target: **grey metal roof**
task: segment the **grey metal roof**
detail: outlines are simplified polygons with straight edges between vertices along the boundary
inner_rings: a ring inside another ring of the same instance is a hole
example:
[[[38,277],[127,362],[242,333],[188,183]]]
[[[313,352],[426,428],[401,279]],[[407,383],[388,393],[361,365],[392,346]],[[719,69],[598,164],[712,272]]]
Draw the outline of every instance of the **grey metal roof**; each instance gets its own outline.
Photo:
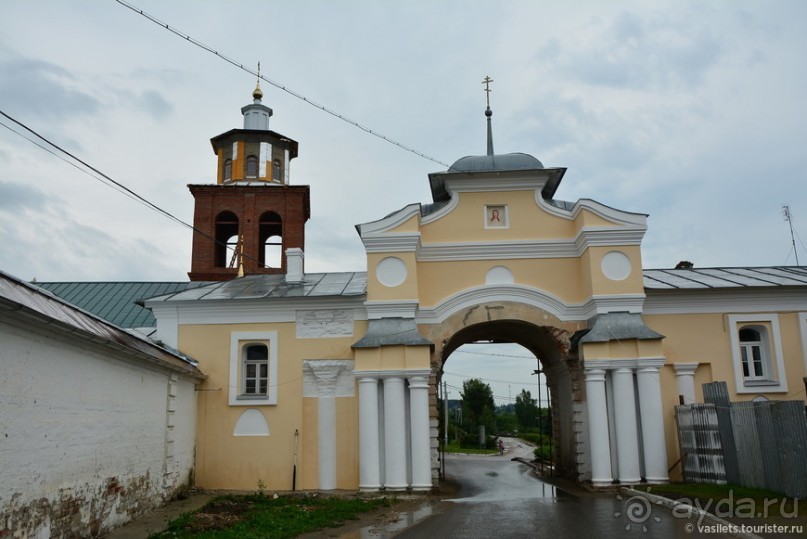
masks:
[[[28,319],[34,323],[47,325],[53,331],[81,335],[103,346],[108,346],[119,352],[125,352],[143,360],[158,364],[166,368],[200,378],[205,377],[196,367],[196,361],[174,350],[155,343],[140,335],[115,326],[107,321],[91,313],[72,305],[59,297],[33,285],[19,280],[5,273],[0,270],[0,307],[7,309],[18,317]]]
[[[578,342],[607,342],[615,340],[635,339],[642,340],[647,340],[663,338],[664,336],[656,332],[645,325],[640,314],[624,312],[611,312],[597,315],[589,321],[589,330]]]
[[[287,283],[283,274],[266,275],[253,275],[227,281],[214,283],[153,298],[153,301],[182,301],[250,299],[309,297],[359,296],[366,294],[367,278],[366,272],[343,272],[339,273],[310,273],[305,275],[301,283]]]
[[[477,156],[466,156],[454,162],[448,170],[450,172],[473,172],[492,171],[515,170],[523,170],[544,169],[543,164],[536,158],[528,154],[522,153],[511,153],[507,154],[500,154]]]
[[[803,286],[807,286],[807,267],[795,266],[776,266],[770,267],[699,268],[675,269],[647,269],[643,270],[645,290],[697,289]]]
[[[151,311],[136,303],[142,300],[207,285],[207,282],[41,282],[34,285],[51,293],[74,305],[106,320],[121,328],[133,328],[156,327],[156,321]]]

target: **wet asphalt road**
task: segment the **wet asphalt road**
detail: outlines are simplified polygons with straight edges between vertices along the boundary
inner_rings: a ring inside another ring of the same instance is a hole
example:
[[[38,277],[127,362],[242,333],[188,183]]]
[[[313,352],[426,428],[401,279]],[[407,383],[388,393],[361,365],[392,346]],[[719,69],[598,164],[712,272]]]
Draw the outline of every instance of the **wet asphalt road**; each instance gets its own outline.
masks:
[[[431,516],[394,536],[399,539],[424,538],[537,538],[542,537],[559,538],[657,537],[661,538],[728,537],[720,534],[699,535],[696,528],[690,533],[689,528],[697,525],[697,521],[674,518],[669,510],[637,500],[617,498],[617,494],[594,494],[583,491],[572,493],[555,487],[536,478],[525,464],[509,460],[514,456],[528,455],[530,450],[511,439],[505,456],[482,456],[460,455],[450,456],[446,461],[446,474],[459,488],[456,497],[440,503]]]

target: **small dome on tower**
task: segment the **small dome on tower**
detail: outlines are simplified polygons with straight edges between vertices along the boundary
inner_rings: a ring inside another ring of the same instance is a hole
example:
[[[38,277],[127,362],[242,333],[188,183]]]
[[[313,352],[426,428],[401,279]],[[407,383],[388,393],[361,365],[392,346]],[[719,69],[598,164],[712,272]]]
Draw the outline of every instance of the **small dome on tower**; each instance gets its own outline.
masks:
[[[263,93],[260,87],[259,83],[257,83],[252,95],[254,99],[258,100],[262,99],[263,95]]]

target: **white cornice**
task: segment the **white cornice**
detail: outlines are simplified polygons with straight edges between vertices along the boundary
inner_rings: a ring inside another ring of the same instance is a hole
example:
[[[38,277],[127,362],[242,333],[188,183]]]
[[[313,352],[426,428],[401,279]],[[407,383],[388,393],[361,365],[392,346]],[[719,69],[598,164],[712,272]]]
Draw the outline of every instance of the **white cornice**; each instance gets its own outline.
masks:
[[[538,240],[522,240],[487,242],[469,242],[421,244],[417,255],[418,261],[486,260],[503,259],[527,259],[580,257],[589,247],[596,246],[619,247],[629,245],[640,245],[646,230],[640,227],[621,227],[615,228],[593,227],[584,227],[575,238]]]
[[[442,322],[452,315],[465,309],[484,303],[514,302],[529,305],[547,312],[563,321],[585,321],[597,314],[603,314],[609,312],[622,312],[641,313],[644,296],[640,294],[630,295],[595,296],[582,303],[568,304],[553,294],[536,288],[522,285],[496,285],[470,288],[449,296],[435,306],[419,307],[416,316],[416,324],[434,324]]]
[[[445,188],[449,193],[460,192],[493,192],[534,190],[540,193],[546,183],[549,179],[549,174],[546,173],[538,177],[534,171],[530,171],[529,174],[525,174],[513,177],[504,177],[492,175],[488,178],[483,177],[477,173],[472,178],[464,177],[446,177],[445,182]],[[509,172],[509,174],[514,174],[517,172]]]
[[[364,306],[365,296],[357,296],[328,298],[308,298],[302,297],[278,299],[274,297],[271,301],[251,300],[229,300],[173,302],[163,305],[159,303],[149,305],[158,321],[158,328],[160,328],[160,319],[164,317],[173,321],[178,325],[190,325],[252,323],[269,323],[296,322],[296,310],[321,310],[352,309],[354,320],[367,320],[367,312]]]
[[[360,235],[362,237],[368,234],[379,233],[384,233],[402,224],[412,217],[420,214],[420,204],[410,204],[399,210],[377,221],[356,225]]]
[[[368,301],[364,303],[366,310],[368,320],[387,318],[414,318],[418,304],[418,300],[412,299],[413,300],[393,301]]]
[[[553,205],[545,200],[537,192],[536,201],[539,206],[555,216],[567,219],[575,220],[584,209],[589,211],[598,216],[615,224],[640,227],[646,230],[646,221],[647,215],[643,214],[625,211],[610,207],[591,199],[578,199],[571,210],[566,210]]]
[[[696,291],[672,290],[660,292],[649,289],[645,290],[647,296],[644,305],[644,313],[648,315],[687,314],[708,314],[801,311],[807,311],[807,291],[798,291],[778,289],[765,290],[742,288],[728,290],[702,290]]]
[[[419,231],[411,233],[375,233],[364,235],[361,238],[367,253],[392,252],[415,252],[419,249],[421,240]]]

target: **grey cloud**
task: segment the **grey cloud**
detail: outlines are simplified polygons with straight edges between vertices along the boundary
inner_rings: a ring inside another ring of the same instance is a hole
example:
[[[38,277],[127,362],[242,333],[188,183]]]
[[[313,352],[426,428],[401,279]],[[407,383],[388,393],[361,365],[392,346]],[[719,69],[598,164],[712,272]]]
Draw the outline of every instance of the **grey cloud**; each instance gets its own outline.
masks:
[[[0,212],[16,214],[26,209],[40,209],[45,206],[45,202],[48,197],[36,188],[23,184],[0,181]]]
[[[164,98],[159,92],[152,90],[147,90],[141,94],[138,100],[138,104],[155,119],[163,118],[168,115],[173,111],[173,105]]]
[[[97,112],[101,106],[101,102],[91,95],[69,86],[75,79],[70,72],[54,64],[46,62],[19,57],[0,61],[0,72],[4,73],[0,81],[0,99],[5,109],[10,111],[23,110],[29,115],[43,116],[60,119]]]
[[[573,44],[548,43],[535,57],[542,62],[549,60],[561,72],[581,82],[600,86],[615,87],[629,87],[633,89],[656,89],[667,86],[687,86],[700,83],[708,71],[719,59],[723,50],[718,39],[713,35],[708,27],[701,27],[665,20],[647,21],[630,14],[622,13],[606,24],[599,23],[587,29],[587,33],[593,34],[593,38],[581,41],[581,48],[575,49]]]

